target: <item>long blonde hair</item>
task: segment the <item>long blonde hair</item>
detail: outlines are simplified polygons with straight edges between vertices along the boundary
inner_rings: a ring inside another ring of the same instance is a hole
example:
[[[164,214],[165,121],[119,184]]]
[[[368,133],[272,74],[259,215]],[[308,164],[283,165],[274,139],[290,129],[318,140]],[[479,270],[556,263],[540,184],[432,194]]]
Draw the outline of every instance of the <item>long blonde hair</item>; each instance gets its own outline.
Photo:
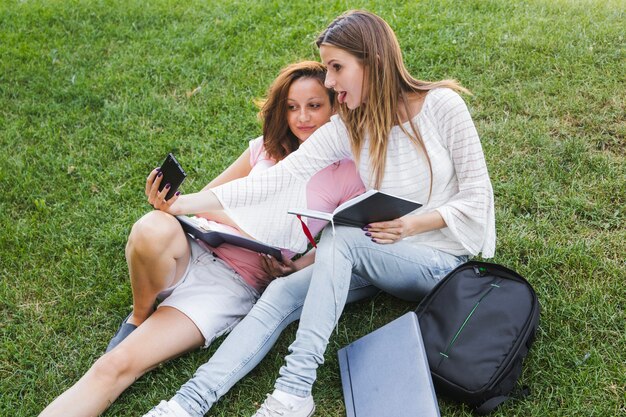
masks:
[[[338,17],[317,37],[316,44],[318,48],[322,45],[330,45],[344,50],[357,58],[364,67],[363,91],[367,91],[367,102],[350,111],[345,104],[339,105],[338,112],[347,126],[353,155],[358,166],[365,137],[369,137],[370,165],[373,172],[374,188],[380,188],[384,175],[389,134],[393,125],[398,125],[402,130],[424,153],[428,162],[430,174],[430,192],[432,192],[432,165],[423,141],[417,129],[409,118],[411,133],[407,131],[401,122],[398,110],[400,105],[404,106],[407,115],[410,115],[408,93],[423,94],[438,87],[447,87],[459,92],[469,92],[454,80],[444,80],[436,82],[425,82],[412,77],[404,65],[401,50],[395,34],[389,25],[380,17],[370,12],[359,10],[351,10]]]

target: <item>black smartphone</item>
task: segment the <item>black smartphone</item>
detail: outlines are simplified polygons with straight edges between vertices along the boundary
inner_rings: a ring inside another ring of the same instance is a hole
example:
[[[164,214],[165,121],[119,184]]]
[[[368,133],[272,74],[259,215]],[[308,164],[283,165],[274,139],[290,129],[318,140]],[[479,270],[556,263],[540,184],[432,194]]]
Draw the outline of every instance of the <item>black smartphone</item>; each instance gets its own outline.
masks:
[[[174,194],[183,182],[186,177],[186,174],[172,153],[169,153],[160,167],[160,170],[163,174],[159,188],[159,193],[169,182],[170,188],[164,200],[169,200]]]

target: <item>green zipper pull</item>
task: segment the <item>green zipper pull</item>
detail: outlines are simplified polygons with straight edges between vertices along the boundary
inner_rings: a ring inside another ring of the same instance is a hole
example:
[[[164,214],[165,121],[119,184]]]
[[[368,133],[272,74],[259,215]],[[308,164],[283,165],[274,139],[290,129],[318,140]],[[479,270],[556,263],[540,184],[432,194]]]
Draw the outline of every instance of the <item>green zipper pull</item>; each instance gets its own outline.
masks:
[[[487,272],[487,268],[483,267],[473,266],[474,273],[478,276],[481,277],[485,275],[488,271]]]

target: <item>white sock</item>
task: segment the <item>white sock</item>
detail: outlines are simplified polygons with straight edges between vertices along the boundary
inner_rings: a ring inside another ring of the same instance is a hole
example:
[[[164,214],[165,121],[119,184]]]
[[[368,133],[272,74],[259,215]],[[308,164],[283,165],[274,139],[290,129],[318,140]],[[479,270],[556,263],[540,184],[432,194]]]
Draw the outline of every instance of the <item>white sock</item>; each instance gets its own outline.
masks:
[[[173,400],[169,400],[168,402],[168,406],[174,411],[177,417],[191,417],[191,415],[184,409],[177,402]]]
[[[275,389],[272,395],[275,398],[290,409],[295,410],[299,409],[306,405],[307,402],[311,401],[312,397],[310,395],[306,397],[302,397],[279,390]]]

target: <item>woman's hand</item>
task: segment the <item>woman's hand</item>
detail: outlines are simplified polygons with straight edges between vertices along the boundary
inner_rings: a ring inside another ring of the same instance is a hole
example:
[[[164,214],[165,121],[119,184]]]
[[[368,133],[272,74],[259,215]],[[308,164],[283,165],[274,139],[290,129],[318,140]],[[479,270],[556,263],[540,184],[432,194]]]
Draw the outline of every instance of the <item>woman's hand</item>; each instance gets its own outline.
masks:
[[[145,193],[148,198],[148,202],[156,209],[172,214],[173,214],[172,206],[178,198],[181,192],[177,192],[168,200],[164,200],[170,188],[170,184],[166,184],[162,191],[159,192],[159,186],[161,183],[163,175],[157,167],[149,175],[146,180]]]
[[[261,254],[261,265],[263,269],[269,276],[274,277],[280,277],[288,275],[298,270],[294,262],[289,259],[283,258],[281,263],[273,257],[268,255]]]
[[[411,235],[407,219],[406,220],[406,216],[389,221],[372,223],[363,228],[365,231],[365,235],[371,238],[375,243],[388,244],[396,242],[406,237]]]
[[[393,243],[413,235],[439,229],[446,227],[446,223],[437,210],[431,212],[415,215],[406,215],[394,220],[382,222],[372,223],[364,227],[365,235],[369,237],[376,243],[386,244]]]

